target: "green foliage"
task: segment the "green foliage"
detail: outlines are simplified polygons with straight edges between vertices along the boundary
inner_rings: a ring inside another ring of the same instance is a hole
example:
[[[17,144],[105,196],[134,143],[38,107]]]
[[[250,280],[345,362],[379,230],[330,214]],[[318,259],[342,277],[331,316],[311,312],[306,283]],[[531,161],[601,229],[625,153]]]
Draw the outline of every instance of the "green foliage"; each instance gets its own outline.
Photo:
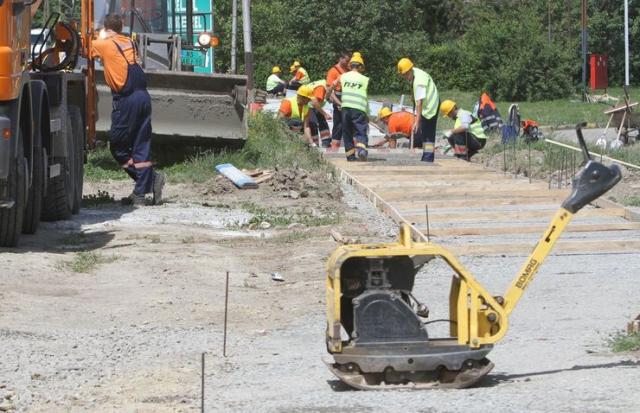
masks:
[[[624,81],[624,1],[589,0],[589,53],[606,54],[610,57],[608,61],[609,84],[622,85]],[[630,50],[630,70],[632,83],[636,83],[640,77],[640,43],[634,40],[640,36],[640,0],[629,0],[629,28]]]
[[[628,334],[620,332],[612,336],[609,340],[609,344],[613,352],[619,352],[640,351],[640,334],[637,333],[633,334]]]
[[[273,65],[280,65],[285,72],[294,59],[300,60],[313,80],[324,78],[328,69],[335,63],[340,50],[361,51],[364,57],[367,75],[371,78],[370,93],[410,93],[409,85],[397,75],[395,66],[400,57],[409,56],[418,66],[428,71],[440,89],[459,89],[478,93],[485,89],[501,99],[512,100],[537,100],[564,97],[571,94],[578,78],[579,56],[576,51],[577,39],[555,33],[553,42],[549,42],[547,19],[552,16],[557,31],[576,30],[574,14],[567,15],[565,5],[555,3],[548,8],[548,1],[530,0],[519,2],[496,0],[483,2],[407,0],[394,1],[382,0],[327,2],[314,3],[312,14],[307,3],[292,0],[256,1],[252,3],[253,36],[256,83],[263,86]],[[225,34],[230,30],[229,18],[221,18]],[[222,68],[228,66],[224,55],[218,54],[217,59]]]
[[[89,273],[94,271],[99,265],[113,262],[117,260],[118,256],[106,256],[93,252],[88,252],[84,251],[76,254],[71,261],[61,261],[57,264],[57,268],[61,270],[69,270],[78,273]]]
[[[475,17],[462,39],[461,46],[466,56],[466,64],[459,68],[461,76],[469,81],[465,89],[475,86],[477,91],[485,90],[497,98],[507,100],[534,100],[551,99],[566,96],[572,91],[572,51],[567,52],[564,44],[549,43],[542,22],[538,17],[536,9],[526,2],[510,3],[510,6],[498,10],[486,7],[475,6]]]
[[[296,223],[309,227],[332,225],[336,224],[340,222],[340,217],[336,211],[328,211],[322,212],[309,210],[302,208],[293,209],[288,207],[266,208],[251,202],[246,202],[242,204],[242,208],[253,215],[243,226],[254,228],[265,222],[274,227],[284,227]]]
[[[107,191],[99,190],[98,189],[97,194],[93,194],[83,195],[82,202],[82,207],[84,208],[97,207],[101,205],[108,204],[115,202],[114,196]]]

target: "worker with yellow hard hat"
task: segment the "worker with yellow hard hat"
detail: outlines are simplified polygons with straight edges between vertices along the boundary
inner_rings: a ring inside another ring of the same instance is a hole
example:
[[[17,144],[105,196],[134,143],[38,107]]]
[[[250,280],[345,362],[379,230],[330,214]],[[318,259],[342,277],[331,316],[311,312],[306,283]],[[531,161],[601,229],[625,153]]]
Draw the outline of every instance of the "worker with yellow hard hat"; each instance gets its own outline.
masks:
[[[283,94],[287,86],[287,82],[280,77],[281,73],[281,70],[279,66],[275,66],[272,68],[271,75],[267,78],[266,87],[266,91],[269,93],[277,96]]]
[[[332,91],[332,86],[327,87],[325,80],[321,79],[310,83],[305,87],[310,87],[313,92],[311,100],[309,104],[311,108],[310,126],[311,132],[311,136],[314,142],[321,144],[323,148],[329,148],[332,142],[330,128],[329,130],[328,120],[332,120],[332,116],[324,110],[324,107],[327,96],[331,95]]]
[[[369,78],[363,75],[364,69],[364,60],[362,56],[359,52],[354,52],[349,63],[350,71],[342,74],[336,82],[340,84],[342,91],[341,103],[342,115],[342,136],[344,144],[346,156],[348,161],[366,161],[368,156],[368,115],[369,111],[367,90],[368,88]]]
[[[414,147],[418,147],[422,146],[423,152],[421,160],[427,162],[433,162],[435,157],[435,152],[434,154],[438,109],[440,102],[437,88],[431,76],[426,72],[414,66],[413,62],[407,58],[403,58],[398,61],[397,68],[399,75],[412,84],[414,103],[415,101],[416,115],[412,130],[414,138]]]
[[[375,145],[377,147],[381,147],[386,143],[388,143],[389,148],[397,148],[397,140],[403,138],[410,138],[411,133],[415,119],[415,116],[411,113],[407,111],[392,112],[391,108],[384,106],[378,113],[378,121],[383,123],[386,127],[384,140]]]
[[[445,100],[440,105],[440,110],[442,114],[454,120],[454,128],[445,132],[445,136],[453,149],[455,157],[469,161],[479,150],[485,147],[487,138],[485,134],[480,119],[476,118],[469,111],[459,108],[453,100]]]
[[[293,131],[303,133],[302,140],[314,146],[315,146],[311,138],[310,121],[311,111],[309,105],[314,96],[312,88],[307,85],[302,85],[297,91],[296,95],[282,100],[280,106],[278,113],[279,118],[286,120],[288,128]]]
[[[289,82],[288,88],[292,90],[297,90],[300,86],[308,84],[310,82],[310,78],[305,68],[301,66],[301,63],[296,59],[290,67],[290,72],[293,76]]]
[[[336,150],[340,147],[340,143],[342,139],[342,122],[341,101],[342,91],[339,82],[335,83],[342,74],[346,73],[349,69],[349,63],[352,56],[351,52],[344,51],[339,54],[338,62],[328,70],[326,77],[326,83],[328,87],[334,85],[333,92],[327,94],[328,98],[327,100],[332,103],[333,109],[333,122],[331,136],[331,148]]]

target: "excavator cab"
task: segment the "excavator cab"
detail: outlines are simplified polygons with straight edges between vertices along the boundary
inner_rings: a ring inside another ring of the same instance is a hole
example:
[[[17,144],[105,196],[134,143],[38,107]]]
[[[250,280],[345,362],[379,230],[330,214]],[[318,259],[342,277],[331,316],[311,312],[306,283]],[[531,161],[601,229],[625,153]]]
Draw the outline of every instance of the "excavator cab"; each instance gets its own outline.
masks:
[[[574,214],[613,187],[622,177],[617,165],[607,166],[592,160],[582,136],[580,124],[576,128],[585,163],[573,180],[573,190],[557,212],[551,223],[503,296],[491,295],[447,249],[434,243],[413,240],[423,236],[406,224],[401,226],[398,242],[339,246],[330,256],[327,265],[326,291],[327,313],[326,346],[332,359],[325,361],[329,368],[340,380],[352,387],[361,389],[426,388],[462,388],[472,386],[492,370],[494,364],[485,357],[507,332],[509,315]],[[424,269],[428,273],[430,261],[441,258],[453,272],[449,293],[449,319],[430,321],[428,303],[419,302],[414,295],[415,278]],[[441,321],[449,323],[448,336],[435,338],[429,331],[430,323]]]

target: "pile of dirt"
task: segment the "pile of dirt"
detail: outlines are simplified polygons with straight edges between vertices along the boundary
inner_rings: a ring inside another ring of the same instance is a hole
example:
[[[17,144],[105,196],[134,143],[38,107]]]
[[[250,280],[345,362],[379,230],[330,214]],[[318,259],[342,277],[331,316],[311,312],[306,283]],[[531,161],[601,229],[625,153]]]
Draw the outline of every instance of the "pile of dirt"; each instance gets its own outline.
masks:
[[[211,179],[206,182],[202,195],[218,195],[235,192],[238,188],[228,179],[222,175],[217,175],[215,178]]]
[[[332,177],[320,172],[310,172],[301,168],[289,168],[285,169],[275,169],[272,179],[268,182],[273,191],[278,192],[283,192],[285,197],[289,197],[293,199],[304,198],[311,196],[326,196],[333,200],[338,200],[342,198],[342,193],[338,185],[333,181]]]

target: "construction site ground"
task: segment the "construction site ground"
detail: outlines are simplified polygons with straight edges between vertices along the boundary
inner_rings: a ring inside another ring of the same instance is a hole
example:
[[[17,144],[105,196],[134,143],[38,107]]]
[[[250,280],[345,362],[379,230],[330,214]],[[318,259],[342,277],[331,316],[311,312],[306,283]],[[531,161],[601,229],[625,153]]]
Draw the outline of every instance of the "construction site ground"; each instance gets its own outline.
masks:
[[[639,354],[612,354],[606,341],[638,313],[638,228],[619,215],[591,212],[575,225],[618,225],[618,231],[568,232],[569,241],[589,248],[560,249],[549,258],[511,318],[509,332],[488,356],[497,366],[477,387],[463,390],[370,392],[354,391],[341,384],[325,367],[325,260],[337,244],[329,233],[333,229],[360,242],[392,241],[398,226],[348,183],[341,183],[342,199],[336,186],[316,187],[303,197],[265,183],[258,190],[222,191],[212,183],[168,186],[164,206],[129,209],[112,202],[84,209],[71,220],[45,224],[37,236],[25,236],[19,249],[2,250],[0,261],[0,410],[37,412],[98,411],[178,412],[200,410],[201,356],[205,351],[205,411],[281,411],[286,412],[377,411],[467,412],[562,411],[591,412],[636,410],[640,404]],[[456,233],[456,226],[434,220],[430,224],[434,239],[461,254],[460,260],[492,293],[502,294],[527,255],[521,244],[533,245],[542,231],[519,234]],[[391,165],[395,175],[363,179],[370,188],[393,191],[436,176],[437,169],[416,162],[417,154],[403,153],[391,162],[383,155],[374,155],[371,164],[345,164],[341,155],[331,160],[353,177],[376,165]],[[441,262],[432,262],[418,275],[415,294],[429,305],[433,319],[446,317],[451,271]],[[269,209],[288,209],[319,223],[340,216],[339,224],[312,226],[293,223],[243,226],[251,217],[246,202]],[[420,186],[421,196],[401,214],[416,222],[424,217],[424,196],[432,197],[432,217],[449,214],[458,219],[465,211],[450,211],[442,186],[431,192]],[[525,204],[536,227],[551,218],[555,194],[542,193],[536,207]],[[85,195],[107,190],[117,198],[131,190],[128,181],[85,185]],[[222,356],[226,270],[230,272],[227,357]],[[87,272],[74,272],[71,262],[91,258],[98,264]],[[628,241],[629,248],[613,249],[609,241]],[[502,175],[484,171],[486,179],[497,184]],[[453,174],[443,182],[456,187],[459,177]],[[447,326],[436,323],[430,333],[435,336]],[[528,182],[515,182],[528,192]],[[410,193],[398,198],[410,202]],[[274,272],[285,281],[273,281]],[[498,250],[504,244],[517,246]]]

